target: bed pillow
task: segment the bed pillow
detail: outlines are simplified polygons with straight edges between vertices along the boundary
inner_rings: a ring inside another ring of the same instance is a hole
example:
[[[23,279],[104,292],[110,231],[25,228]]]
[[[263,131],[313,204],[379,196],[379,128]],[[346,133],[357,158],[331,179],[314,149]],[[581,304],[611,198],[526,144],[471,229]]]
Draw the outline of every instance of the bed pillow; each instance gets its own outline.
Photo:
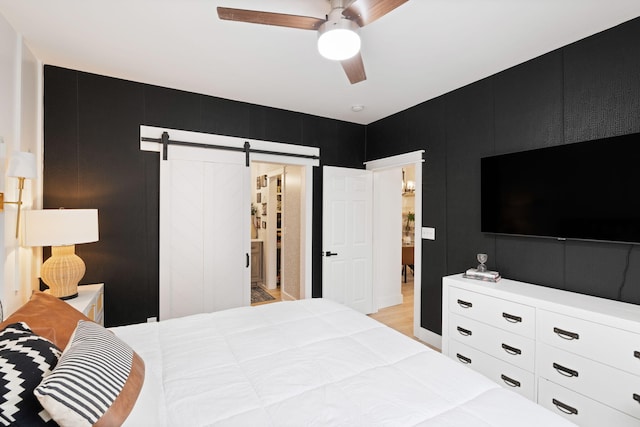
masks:
[[[53,372],[43,380],[33,393],[56,422],[64,426],[92,426],[121,425],[129,414],[138,396],[144,380],[144,364],[141,358],[125,343],[108,330],[91,321],[79,321],[78,325]]]
[[[77,325],[79,320],[91,320],[83,314],[62,300],[49,294],[41,292],[34,292],[30,300],[0,324],[0,329],[12,323],[24,322],[28,324],[33,333],[49,340],[55,344],[59,349],[64,349]]]
[[[51,372],[57,364],[61,351],[50,341],[33,333],[25,323],[14,323],[6,326],[0,333],[0,425],[36,426],[47,425],[56,425],[33,394],[34,389],[39,385],[43,378]]]

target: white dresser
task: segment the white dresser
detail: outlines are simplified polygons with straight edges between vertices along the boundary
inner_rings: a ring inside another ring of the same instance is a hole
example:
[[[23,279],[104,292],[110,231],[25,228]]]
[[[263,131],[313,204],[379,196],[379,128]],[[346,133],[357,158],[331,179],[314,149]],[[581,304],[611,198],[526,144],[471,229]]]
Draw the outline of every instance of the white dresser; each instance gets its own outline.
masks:
[[[104,326],[104,305],[103,301],[104,291],[104,285],[102,284],[80,285],[78,287],[78,297],[64,301],[81,312],[90,319]]]
[[[640,426],[640,306],[505,279],[492,283],[462,278],[462,274],[443,278],[442,352],[452,358],[582,426],[610,426],[623,427]]]

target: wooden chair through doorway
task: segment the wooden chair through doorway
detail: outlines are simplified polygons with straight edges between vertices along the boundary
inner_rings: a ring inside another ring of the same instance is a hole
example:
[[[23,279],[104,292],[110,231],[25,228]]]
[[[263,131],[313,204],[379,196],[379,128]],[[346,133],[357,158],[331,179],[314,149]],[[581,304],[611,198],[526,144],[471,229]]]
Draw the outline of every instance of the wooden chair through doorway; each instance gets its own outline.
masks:
[[[407,281],[407,269],[411,269],[412,276],[414,272],[414,246],[406,246],[402,245],[402,273],[404,277],[404,283],[408,282]]]

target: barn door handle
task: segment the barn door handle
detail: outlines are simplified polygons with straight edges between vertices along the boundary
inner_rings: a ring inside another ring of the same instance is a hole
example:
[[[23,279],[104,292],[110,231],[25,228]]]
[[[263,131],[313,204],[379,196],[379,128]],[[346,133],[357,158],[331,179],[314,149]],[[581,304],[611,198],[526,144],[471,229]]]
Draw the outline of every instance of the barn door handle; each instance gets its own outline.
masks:
[[[330,252],[332,251],[326,251],[325,254],[326,257],[329,257],[338,255],[338,253]]]
[[[246,253],[246,268],[248,268],[250,264],[250,258],[248,253]]]

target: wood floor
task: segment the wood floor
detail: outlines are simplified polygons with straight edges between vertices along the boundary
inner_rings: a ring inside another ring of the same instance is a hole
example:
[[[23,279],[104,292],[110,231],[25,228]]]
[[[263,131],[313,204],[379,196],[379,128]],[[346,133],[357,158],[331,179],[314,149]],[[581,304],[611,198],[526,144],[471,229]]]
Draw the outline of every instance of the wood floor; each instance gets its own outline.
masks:
[[[409,276],[406,283],[402,283],[402,287],[403,303],[393,306],[381,309],[377,313],[371,314],[369,316],[415,340],[437,351],[441,350],[421,340],[414,336],[413,331],[414,291],[414,284],[413,277]]]
[[[377,313],[371,314],[369,316],[394,329],[410,337],[415,339],[413,332],[414,288],[413,277],[408,277],[406,283],[402,283],[402,287],[403,303],[393,306],[381,309]]]

